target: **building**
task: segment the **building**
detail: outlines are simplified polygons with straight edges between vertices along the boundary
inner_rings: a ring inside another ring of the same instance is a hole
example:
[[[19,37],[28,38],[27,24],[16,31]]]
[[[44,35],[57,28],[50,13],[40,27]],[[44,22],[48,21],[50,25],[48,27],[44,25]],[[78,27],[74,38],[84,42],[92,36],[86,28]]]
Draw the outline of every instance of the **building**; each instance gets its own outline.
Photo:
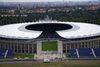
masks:
[[[5,25],[0,27],[0,49],[14,49],[12,50],[16,53],[30,53],[37,54],[46,53],[46,52],[50,53],[50,51],[43,51],[42,48],[42,42],[49,41],[57,41],[58,47],[56,48],[58,48],[56,52],[57,53],[62,54],[67,53],[70,49],[75,48],[100,48],[100,26],[98,25],[85,23],[73,22],[66,22],[50,21],[38,21],[40,22],[24,23],[15,24]],[[56,51],[51,51],[54,52]]]

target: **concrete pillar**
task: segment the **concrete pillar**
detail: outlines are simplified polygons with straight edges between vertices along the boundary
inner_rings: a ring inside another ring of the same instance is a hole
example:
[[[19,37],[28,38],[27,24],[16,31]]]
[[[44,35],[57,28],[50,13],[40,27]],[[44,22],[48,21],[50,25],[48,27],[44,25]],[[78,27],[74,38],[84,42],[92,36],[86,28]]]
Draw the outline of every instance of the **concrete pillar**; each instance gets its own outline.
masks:
[[[32,53],[34,53],[34,45],[32,43]]]
[[[37,54],[41,54],[42,48],[42,41],[37,41]]]
[[[29,49],[30,44],[28,44],[28,53],[30,53],[30,47]]]
[[[20,48],[21,52],[19,53],[22,53],[22,45],[21,43]]]
[[[62,47],[63,49],[62,45],[62,41],[58,41],[58,53],[63,54],[63,50]]]
[[[17,54],[19,49],[18,48],[18,42],[17,45]]]
[[[24,46],[24,53],[26,53],[25,47],[25,43]]]
[[[11,50],[12,48],[12,44],[9,43],[10,47]]]

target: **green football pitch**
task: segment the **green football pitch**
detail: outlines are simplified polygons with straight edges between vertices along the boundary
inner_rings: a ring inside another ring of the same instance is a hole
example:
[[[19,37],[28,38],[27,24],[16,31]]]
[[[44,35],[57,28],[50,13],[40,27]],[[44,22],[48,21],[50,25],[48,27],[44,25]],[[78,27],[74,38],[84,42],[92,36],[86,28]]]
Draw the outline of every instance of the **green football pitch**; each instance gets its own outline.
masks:
[[[57,41],[44,41],[46,42],[42,42],[42,50],[45,51],[57,51],[58,48]]]

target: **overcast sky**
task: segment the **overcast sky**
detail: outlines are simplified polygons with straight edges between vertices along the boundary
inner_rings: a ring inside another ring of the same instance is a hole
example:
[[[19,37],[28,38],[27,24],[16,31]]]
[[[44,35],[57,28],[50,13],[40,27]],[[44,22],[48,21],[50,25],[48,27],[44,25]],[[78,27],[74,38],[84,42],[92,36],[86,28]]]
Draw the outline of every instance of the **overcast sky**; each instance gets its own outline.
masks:
[[[48,2],[61,1],[76,1],[74,2],[79,1],[100,1],[98,0],[0,0],[0,2]]]

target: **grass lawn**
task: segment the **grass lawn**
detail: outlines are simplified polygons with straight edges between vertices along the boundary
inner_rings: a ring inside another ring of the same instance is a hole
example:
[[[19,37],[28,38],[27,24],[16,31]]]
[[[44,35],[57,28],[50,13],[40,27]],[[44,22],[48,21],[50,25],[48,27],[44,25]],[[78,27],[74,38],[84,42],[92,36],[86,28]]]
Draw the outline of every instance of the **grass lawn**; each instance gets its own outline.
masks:
[[[33,62],[29,63],[31,62],[23,63],[6,63],[0,64],[0,67],[100,67],[100,62],[93,62],[95,61],[91,62],[84,62],[80,61],[82,62],[78,61],[79,62],[73,61],[75,62],[58,62],[44,63],[40,62],[42,63],[31,63]]]
[[[32,54],[22,54],[18,53],[17,55],[16,53],[14,57],[19,58],[27,58],[25,57],[29,58],[33,58],[35,56]]]
[[[58,48],[57,41],[45,41],[47,42],[42,42],[42,50],[45,51],[57,51]]]

